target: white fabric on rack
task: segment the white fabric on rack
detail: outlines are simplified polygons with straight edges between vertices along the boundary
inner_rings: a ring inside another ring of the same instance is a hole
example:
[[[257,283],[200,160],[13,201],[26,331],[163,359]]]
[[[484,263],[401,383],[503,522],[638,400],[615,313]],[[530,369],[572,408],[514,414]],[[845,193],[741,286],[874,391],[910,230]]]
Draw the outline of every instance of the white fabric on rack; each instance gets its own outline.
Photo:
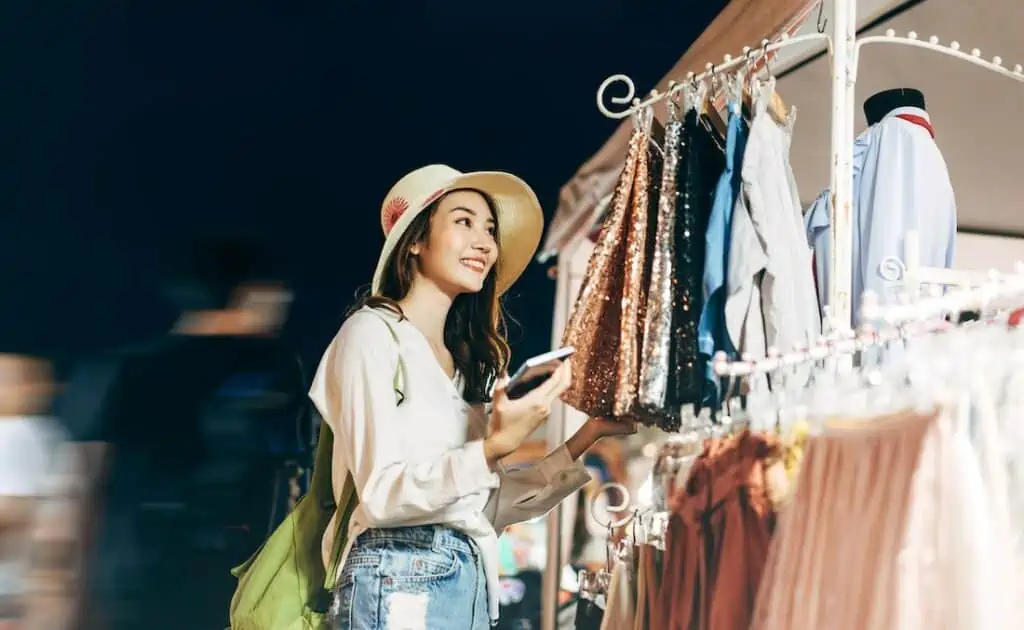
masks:
[[[994,540],[1000,549],[993,552],[992,567],[988,572],[993,576],[995,627],[1011,627],[1024,611],[1024,604],[1017,596],[1022,575],[1020,561],[1017,551],[1020,535],[1019,526],[1015,526],[1013,516],[1013,500],[1011,486],[1011,458],[1013,444],[1004,433],[999,400],[1001,393],[991,374],[972,371],[972,429],[974,448],[988,500]]]
[[[988,499],[963,417],[955,417],[958,413],[969,414],[970,410],[954,408],[934,424],[923,445],[910,497],[907,529],[899,559],[899,630],[973,630],[979,628],[1008,630],[1015,625],[1001,613],[1006,602],[993,571],[997,554],[995,532]]]
[[[979,628],[1010,630],[1014,624],[1007,625],[999,612],[1006,603],[998,588],[998,581],[993,569],[996,565],[996,532],[992,518],[991,505],[966,427],[959,426],[944,444],[946,465],[941,468],[943,493],[942,507],[939,517],[945,537],[940,539],[939,551],[946,556],[945,567],[946,588],[933,594],[933,598],[941,600],[950,595],[951,610],[940,626],[954,630],[973,630]]]
[[[607,602],[601,625],[601,630],[632,630],[635,618],[635,604],[633,591],[630,581],[628,568],[624,562],[617,562],[613,568],[607,598]]]
[[[765,109],[773,88],[769,84],[758,100],[743,161],[741,190],[736,201],[732,225],[725,311],[727,328],[734,346],[741,352],[763,357],[771,346],[786,352],[799,344],[809,344],[820,336],[820,319],[812,276],[811,255],[805,236],[795,181],[789,161],[791,133],[776,123]]]
[[[1018,574],[1024,578],[1024,424],[1021,420],[1024,416],[1024,368],[1018,366],[1011,373],[1004,390],[1004,399],[1001,411],[1001,440],[1007,451],[1007,461],[1010,513],[1012,536],[1007,545],[1008,555],[1012,556]],[[1024,609],[1024,579],[1018,579],[1013,597],[1020,608]]]
[[[853,253],[852,302],[853,324],[858,324],[860,297],[865,289],[877,293],[881,304],[892,303],[898,293],[894,290],[904,278],[906,266],[903,238],[909,229],[917,231],[920,241],[919,266],[949,268],[953,263],[956,228],[956,205],[946,163],[935,141],[924,127],[897,117],[901,115],[917,116],[930,122],[927,112],[914,106],[895,109],[855,139],[853,155]],[[831,247],[831,193],[826,189],[814,202],[804,217],[807,240],[814,247],[820,304],[827,304],[829,294]]]

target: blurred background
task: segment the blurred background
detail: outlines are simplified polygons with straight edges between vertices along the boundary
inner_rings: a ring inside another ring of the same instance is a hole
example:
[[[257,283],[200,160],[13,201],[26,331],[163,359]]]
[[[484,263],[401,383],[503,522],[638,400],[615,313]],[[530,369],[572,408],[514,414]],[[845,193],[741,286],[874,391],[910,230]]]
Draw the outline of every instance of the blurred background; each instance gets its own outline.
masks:
[[[629,72],[639,86],[652,86],[674,63],[725,2],[602,0],[492,5],[466,1],[328,2],[320,0],[136,3],[119,0],[49,4],[12,0],[0,4],[0,66],[6,88],[0,109],[0,260],[7,271],[0,278],[2,344],[51,357],[63,376],[76,359],[112,345],[144,339],[169,327],[176,314],[158,293],[160,251],[199,231],[231,231],[268,239],[285,265],[296,297],[284,336],[308,363],[315,361],[336,330],[356,289],[369,281],[382,239],[378,216],[383,196],[400,175],[425,163],[444,162],[460,169],[502,169],[518,173],[534,186],[550,219],[561,187],[617,126],[594,110],[595,87],[611,72]],[[553,284],[540,265],[533,265],[508,299],[509,310],[520,324],[511,334],[516,358],[549,349]]]

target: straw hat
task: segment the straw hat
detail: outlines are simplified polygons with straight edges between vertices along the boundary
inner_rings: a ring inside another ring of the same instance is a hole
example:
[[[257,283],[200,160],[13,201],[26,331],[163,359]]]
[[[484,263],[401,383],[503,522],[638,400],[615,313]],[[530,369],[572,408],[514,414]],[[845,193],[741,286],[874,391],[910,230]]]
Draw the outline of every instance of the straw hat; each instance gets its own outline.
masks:
[[[372,294],[379,294],[385,270],[395,247],[415,217],[447,192],[459,189],[479,190],[493,201],[499,233],[498,238],[500,245],[496,283],[498,293],[502,294],[517,280],[529,263],[539,245],[543,229],[543,213],[534,191],[520,178],[504,172],[483,172],[463,173],[445,165],[429,165],[415,170],[401,178],[388,193],[381,208],[381,223],[386,239],[377,264],[372,283]]]

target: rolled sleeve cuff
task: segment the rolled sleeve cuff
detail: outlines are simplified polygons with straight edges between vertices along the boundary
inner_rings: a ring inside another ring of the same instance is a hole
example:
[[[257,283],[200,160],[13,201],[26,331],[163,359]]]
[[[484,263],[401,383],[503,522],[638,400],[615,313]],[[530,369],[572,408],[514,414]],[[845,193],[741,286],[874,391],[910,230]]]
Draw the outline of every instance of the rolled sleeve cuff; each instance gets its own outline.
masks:
[[[467,496],[483,490],[489,490],[499,487],[500,479],[498,474],[490,470],[485,456],[483,439],[467,443],[463,448],[463,456],[458,460],[463,464],[455,470],[455,482],[459,496]]]
[[[573,460],[567,446],[563,444],[551,452],[537,464],[543,478],[547,485],[560,485],[570,478],[581,472],[588,475],[582,461]]]

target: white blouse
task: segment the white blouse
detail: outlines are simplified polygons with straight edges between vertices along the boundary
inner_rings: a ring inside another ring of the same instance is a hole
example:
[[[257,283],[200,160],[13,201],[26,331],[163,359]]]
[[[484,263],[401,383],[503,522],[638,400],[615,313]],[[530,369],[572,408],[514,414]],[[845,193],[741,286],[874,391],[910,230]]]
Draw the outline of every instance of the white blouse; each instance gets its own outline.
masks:
[[[488,415],[483,406],[463,402],[461,379],[451,380],[441,367],[425,337],[415,327],[387,310],[364,308],[349,317],[323,355],[309,394],[335,435],[332,474],[336,498],[350,472],[360,501],[352,516],[342,563],[353,541],[366,529],[443,524],[467,534],[479,547],[487,578],[491,618],[498,617],[498,534],[509,525],[543,515],[592,479],[580,462],[573,462],[564,444],[534,466],[491,472],[484,457],[483,440],[488,430]],[[394,388],[395,369],[401,369],[403,401],[397,404]],[[333,522],[326,534],[324,548],[331,549]],[[397,345],[388,328],[388,323],[398,338]]]

